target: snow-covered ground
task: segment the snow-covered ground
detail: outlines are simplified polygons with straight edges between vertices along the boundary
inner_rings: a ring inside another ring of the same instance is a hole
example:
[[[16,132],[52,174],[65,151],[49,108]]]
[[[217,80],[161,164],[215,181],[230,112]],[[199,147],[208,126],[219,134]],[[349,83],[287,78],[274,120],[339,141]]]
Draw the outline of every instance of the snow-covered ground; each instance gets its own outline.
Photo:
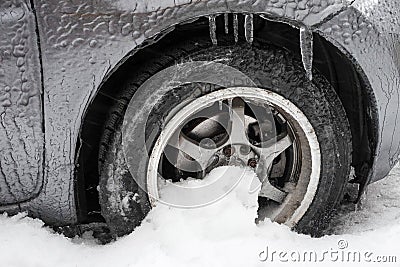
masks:
[[[244,189],[247,185],[243,182],[222,200],[200,209],[178,209],[160,205],[153,209],[142,224],[134,233],[108,245],[98,245],[89,233],[80,238],[69,239],[46,228],[41,221],[28,218],[21,214],[10,218],[0,214],[0,266],[8,267],[17,266],[235,266],[286,266],[294,264],[304,266],[319,264],[340,266],[350,264],[356,264],[362,266],[374,266],[379,264],[373,261],[389,259],[380,256],[396,256],[390,260],[397,263],[383,263],[387,266],[400,266],[400,167],[396,167],[386,179],[370,186],[362,207],[356,211],[348,204],[333,221],[331,231],[335,234],[317,239],[294,233],[284,226],[266,221],[257,225],[253,222],[257,212],[256,195],[245,198]],[[254,178],[252,172],[247,172],[248,180]],[[228,170],[234,175],[237,169],[233,168]]]

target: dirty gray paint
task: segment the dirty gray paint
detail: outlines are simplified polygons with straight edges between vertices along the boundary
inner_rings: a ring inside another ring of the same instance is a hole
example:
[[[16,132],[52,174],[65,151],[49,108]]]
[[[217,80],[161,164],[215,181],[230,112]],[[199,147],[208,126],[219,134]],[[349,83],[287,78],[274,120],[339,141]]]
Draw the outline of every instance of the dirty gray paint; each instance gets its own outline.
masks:
[[[377,102],[391,109],[379,109],[380,125],[393,125],[396,116],[383,116],[393,111],[398,102],[391,96],[393,84],[397,81],[395,67],[386,42],[379,44],[379,61],[387,65],[382,68],[389,71],[388,79],[393,78],[393,82],[377,77],[371,66],[371,60],[366,60],[378,46],[375,42],[376,32],[369,22],[361,24],[364,19],[363,15],[354,8],[344,12],[344,22],[331,19],[330,15],[340,13],[346,8],[347,0],[302,0],[298,1],[288,0],[208,0],[197,1],[191,0],[150,0],[146,1],[128,0],[60,0],[34,0],[39,21],[43,66],[46,142],[46,168],[44,188],[39,196],[25,207],[49,223],[72,223],[76,221],[73,187],[75,152],[83,115],[90,102],[94,97],[102,81],[116,69],[122,60],[145,41],[178,23],[197,17],[221,13],[257,13],[298,26],[304,25],[313,30],[320,31],[342,49],[354,55],[370,80],[373,88],[379,96]],[[392,146],[387,141],[379,143],[382,150],[395,147],[399,143],[397,137],[393,137]],[[392,158],[395,153],[379,152],[382,160]],[[390,127],[380,136],[393,136],[395,127]],[[388,170],[388,166],[384,166],[374,173],[376,178]],[[346,22],[351,14],[356,14],[356,18],[351,19],[350,30]],[[374,34],[371,38],[366,37],[370,32]],[[375,54],[371,58],[378,58]]]
[[[36,36],[34,17],[29,7],[29,3],[21,0],[15,1],[2,0],[0,4],[0,152],[0,205],[8,205],[29,200],[37,195],[42,185],[42,166],[43,144],[41,101],[40,96],[41,82],[39,58]]]

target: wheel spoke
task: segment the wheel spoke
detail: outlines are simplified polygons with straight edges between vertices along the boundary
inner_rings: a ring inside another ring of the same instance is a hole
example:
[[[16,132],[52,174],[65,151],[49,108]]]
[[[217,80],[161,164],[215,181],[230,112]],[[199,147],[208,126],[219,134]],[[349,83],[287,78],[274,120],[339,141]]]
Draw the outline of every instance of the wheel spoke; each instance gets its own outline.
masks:
[[[286,134],[286,135],[273,144],[269,147],[268,148],[271,154],[275,154],[276,156],[280,154],[292,145],[293,142],[289,134]]]
[[[176,133],[167,145],[169,145],[177,149],[187,155],[196,162],[200,164],[202,170],[206,169],[211,158],[217,151],[215,144],[211,139],[203,139],[198,145],[192,140],[188,137],[182,134],[179,137]],[[198,169],[190,171],[199,171]],[[169,160],[173,163],[174,161]]]
[[[208,147],[203,146],[195,143],[187,137],[183,136],[180,137],[179,143],[180,151],[181,151],[188,155],[195,160],[206,159],[208,160],[216,151],[216,147],[214,143],[208,143]],[[212,142],[211,139],[207,139],[209,140]],[[202,141],[200,144],[203,143]]]
[[[271,156],[274,158],[276,157],[287,149],[293,144],[293,140],[289,134],[285,133],[286,134],[282,137],[283,136],[278,136],[277,139],[278,139],[275,143],[275,139],[267,141],[261,144],[261,147],[252,146],[254,150],[255,150],[257,154],[267,156]]]
[[[284,191],[279,189],[271,184],[268,179],[264,179],[266,180],[262,182],[261,189],[259,193],[259,196],[268,198],[281,204],[287,195],[287,192]]]
[[[259,156],[259,164],[257,168],[257,174],[261,183],[261,189],[259,193],[259,196],[268,198],[281,204],[285,198],[287,193],[276,187],[271,184],[268,178],[270,169],[272,166],[273,161],[276,157],[287,149],[292,145],[293,141],[290,135],[287,132],[277,137],[278,141],[273,140],[262,143],[261,147],[252,146],[253,148]]]
[[[231,114],[230,118],[231,118],[230,136],[230,140],[231,144],[245,144],[249,143],[249,142],[246,135],[245,114],[245,102],[240,98],[235,98],[230,101],[231,108]]]

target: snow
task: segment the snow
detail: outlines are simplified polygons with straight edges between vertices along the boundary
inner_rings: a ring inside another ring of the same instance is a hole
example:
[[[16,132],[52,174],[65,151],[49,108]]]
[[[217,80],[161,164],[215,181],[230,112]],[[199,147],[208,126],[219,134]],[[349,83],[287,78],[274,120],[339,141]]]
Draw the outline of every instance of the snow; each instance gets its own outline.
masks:
[[[82,237],[70,239],[53,232],[37,219],[31,219],[22,214],[11,217],[0,215],[0,266],[168,266],[285,266],[289,265],[310,266],[322,263],[302,261],[294,264],[293,259],[305,253],[315,253],[320,261],[325,254],[323,266],[339,266],[351,264],[341,261],[344,252],[358,253],[362,256],[358,266],[365,266],[365,254],[371,260],[380,255],[392,255],[397,257],[397,263],[386,263],[386,266],[399,266],[400,258],[400,186],[400,168],[396,167],[386,179],[370,186],[367,197],[359,210],[344,209],[338,217],[333,220],[336,226],[331,229],[336,235],[325,236],[318,239],[292,232],[286,227],[266,220],[257,225],[253,222],[257,211],[256,194],[246,195],[250,181],[256,176],[247,169],[238,186],[221,200],[204,207],[195,209],[185,209],[173,208],[160,204],[152,210],[140,227],[131,234],[107,245],[98,245],[88,232]],[[219,175],[221,171],[227,172],[234,178],[240,167],[225,167],[226,169],[217,169],[211,176]],[[379,266],[369,262],[367,266]],[[280,262],[285,259],[289,262]],[[266,257],[268,247],[268,259]]]

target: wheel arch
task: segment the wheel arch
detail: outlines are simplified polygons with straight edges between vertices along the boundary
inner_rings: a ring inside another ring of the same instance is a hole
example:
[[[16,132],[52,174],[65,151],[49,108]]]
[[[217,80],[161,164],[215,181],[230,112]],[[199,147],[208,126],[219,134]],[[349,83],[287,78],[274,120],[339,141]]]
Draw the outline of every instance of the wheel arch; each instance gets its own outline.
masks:
[[[82,119],[80,137],[77,142],[76,164],[75,194],[79,212],[80,221],[102,219],[98,216],[91,217],[87,214],[95,214],[99,208],[96,184],[98,184],[97,161],[98,147],[101,135],[101,130],[107,118],[107,112],[111,106],[117,102],[118,90],[115,90],[115,85],[123,79],[124,75],[128,75],[129,71],[133,64],[137,64],[144,61],[148,54],[157,54],[157,47],[167,42],[176,41],[177,35],[181,31],[189,28],[203,36],[209,32],[204,29],[204,24],[198,25],[192,21],[183,21],[183,23],[168,27],[152,37],[147,39],[139,46],[123,57],[117,65],[106,74],[96,93],[87,108]],[[314,32],[314,51],[318,51],[314,56],[314,64],[332,84],[339,96],[345,108],[351,125],[353,137],[353,148],[357,157],[353,161],[360,168],[365,163],[371,169],[377,139],[376,128],[376,115],[374,111],[376,105],[373,92],[366,76],[349,53],[344,53],[333,44],[327,40],[318,33]],[[269,21],[269,29],[270,40],[274,45],[283,46],[298,56],[300,55],[298,31],[286,23]],[[286,37],[280,39],[276,37],[281,35],[282,31],[286,31]],[[365,137],[365,129],[369,133]],[[347,87],[352,89],[349,94]],[[288,40],[292,41],[284,45]]]

